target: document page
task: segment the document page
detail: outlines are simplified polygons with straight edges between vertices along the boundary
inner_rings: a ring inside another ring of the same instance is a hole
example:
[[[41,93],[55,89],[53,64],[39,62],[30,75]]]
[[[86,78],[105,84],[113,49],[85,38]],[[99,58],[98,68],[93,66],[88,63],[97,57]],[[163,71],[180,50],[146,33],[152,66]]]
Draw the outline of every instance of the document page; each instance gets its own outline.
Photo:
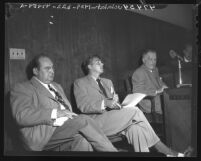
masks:
[[[122,103],[122,106],[123,108],[132,107],[136,106],[146,95],[147,94],[139,93],[134,93],[132,94],[128,94],[125,98]]]

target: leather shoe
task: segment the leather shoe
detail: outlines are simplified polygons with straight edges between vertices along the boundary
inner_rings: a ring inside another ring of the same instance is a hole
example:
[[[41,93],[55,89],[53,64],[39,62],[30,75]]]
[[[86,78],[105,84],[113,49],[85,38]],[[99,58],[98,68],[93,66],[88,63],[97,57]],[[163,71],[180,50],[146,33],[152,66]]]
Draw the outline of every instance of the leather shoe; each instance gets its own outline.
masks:
[[[184,152],[184,157],[191,157],[193,152],[193,149],[190,145]]]

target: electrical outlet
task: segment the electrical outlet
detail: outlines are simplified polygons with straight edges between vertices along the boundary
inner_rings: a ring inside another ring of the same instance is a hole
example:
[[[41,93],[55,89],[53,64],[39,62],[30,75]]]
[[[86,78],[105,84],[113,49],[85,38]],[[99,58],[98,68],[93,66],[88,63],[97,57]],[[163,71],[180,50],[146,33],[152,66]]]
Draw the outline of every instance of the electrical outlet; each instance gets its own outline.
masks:
[[[24,49],[10,48],[10,59],[25,59],[25,49]]]

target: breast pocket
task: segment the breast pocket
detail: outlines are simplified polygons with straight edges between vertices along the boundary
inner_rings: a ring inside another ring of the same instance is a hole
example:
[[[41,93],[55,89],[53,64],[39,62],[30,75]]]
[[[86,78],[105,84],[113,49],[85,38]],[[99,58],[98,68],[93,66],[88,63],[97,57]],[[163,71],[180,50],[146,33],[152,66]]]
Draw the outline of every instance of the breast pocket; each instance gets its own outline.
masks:
[[[57,101],[49,97],[46,97],[40,96],[39,101],[39,106],[43,107],[44,108],[49,108],[47,109],[51,108],[51,109],[55,108],[59,108],[60,106],[58,102],[55,102]]]

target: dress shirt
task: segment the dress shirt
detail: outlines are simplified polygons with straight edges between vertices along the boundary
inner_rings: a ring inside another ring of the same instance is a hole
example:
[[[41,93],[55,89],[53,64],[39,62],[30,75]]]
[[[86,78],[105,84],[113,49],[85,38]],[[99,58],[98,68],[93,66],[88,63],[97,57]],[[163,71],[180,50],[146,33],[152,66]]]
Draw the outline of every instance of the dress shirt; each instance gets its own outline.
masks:
[[[63,117],[57,118],[57,109],[53,109],[51,115],[51,120],[52,118],[54,120],[53,125],[56,126],[61,126],[65,123],[64,122],[68,120],[68,117]],[[55,97],[55,93],[54,92],[49,90],[48,85],[49,84],[46,84],[41,81],[36,77],[34,78],[39,81],[53,96],[54,97]],[[60,104],[60,108],[64,110],[65,108],[62,104],[58,103]],[[52,88],[54,88],[56,90],[54,86],[51,84],[50,84]]]
[[[106,106],[105,105],[105,101],[103,99],[101,105],[101,110],[105,110]],[[91,76],[95,81],[97,84],[98,86],[98,82],[97,82],[95,77]]]

